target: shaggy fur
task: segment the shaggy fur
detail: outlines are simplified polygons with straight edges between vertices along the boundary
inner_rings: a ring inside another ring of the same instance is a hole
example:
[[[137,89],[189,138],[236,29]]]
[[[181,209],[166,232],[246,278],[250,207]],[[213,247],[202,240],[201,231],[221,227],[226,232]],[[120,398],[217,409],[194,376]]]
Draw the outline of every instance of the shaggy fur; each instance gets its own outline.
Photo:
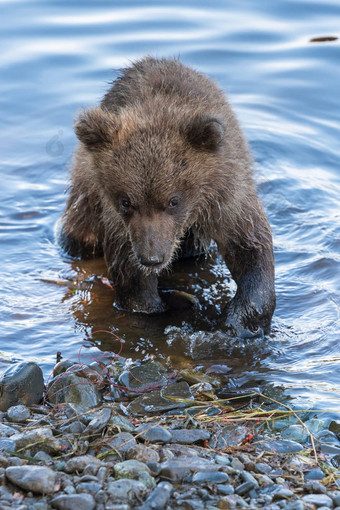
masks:
[[[207,77],[183,65],[177,60],[145,58],[124,70],[103,99],[100,106],[81,112],[75,123],[75,131],[80,141],[72,169],[72,183],[60,234],[60,243],[73,256],[95,256],[104,253],[111,277],[116,287],[116,302],[119,307],[134,311],[155,312],[164,310],[157,289],[157,274],[169,267],[184,238],[189,236],[196,246],[207,247],[212,239],[216,242],[238,286],[236,294],[227,307],[224,314],[225,326],[231,333],[241,336],[250,336],[269,331],[275,305],[273,253],[271,231],[256,192],[251,170],[252,160],[238,123],[221,90]]]

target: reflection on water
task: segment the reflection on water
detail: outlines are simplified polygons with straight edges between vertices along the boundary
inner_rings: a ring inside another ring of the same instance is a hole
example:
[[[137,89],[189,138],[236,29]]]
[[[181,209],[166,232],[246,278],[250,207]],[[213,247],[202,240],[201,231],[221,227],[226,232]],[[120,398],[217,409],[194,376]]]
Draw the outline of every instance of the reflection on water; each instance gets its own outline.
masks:
[[[316,408],[337,408],[340,385],[340,276],[339,85],[339,37],[340,8],[337,1],[227,2],[214,0],[208,4],[200,0],[136,2],[94,3],[29,0],[25,2],[4,0],[0,3],[5,22],[1,34],[0,129],[2,188],[0,208],[1,260],[0,314],[2,321],[0,355],[4,362],[21,358],[39,361],[48,375],[58,350],[65,358],[77,355],[84,341],[94,330],[114,331],[123,338],[123,355],[141,358],[152,355],[166,360],[169,356],[174,367],[191,364],[207,368],[214,363],[226,364],[230,369],[226,378],[233,387],[281,385],[295,398],[316,401]],[[147,317],[118,311],[113,307],[114,292],[106,283],[106,268],[102,260],[79,262],[66,257],[54,243],[54,226],[64,206],[67,171],[76,141],[72,129],[72,120],[77,109],[97,103],[120,67],[146,54],[161,56],[180,55],[183,62],[205,72],[218,81],[228,94],[245,130],[255,157],[258,186],[274,232],[276,267],[277,304],[272,333],[265,341],[243,342],[226,338],[216,325],[222,307],[235,290],[226,267],[214,252],[210,258],[175,265],[173,274],[163,277],[162,286],[190,292],[199,299],[199,310],[174,310],[163,315]],[[91,340],[97,348],[118,351],[120,347],[107,333],[96,333]]]

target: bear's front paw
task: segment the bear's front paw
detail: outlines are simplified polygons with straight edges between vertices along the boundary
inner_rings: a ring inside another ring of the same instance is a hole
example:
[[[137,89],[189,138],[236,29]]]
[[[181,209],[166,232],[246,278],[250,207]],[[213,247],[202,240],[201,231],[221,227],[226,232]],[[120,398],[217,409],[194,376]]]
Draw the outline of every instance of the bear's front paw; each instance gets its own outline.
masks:
[[[144,313],[148,314],[157,313],[161,313],[166,310],[165,306],[162,301],[158,295],[146,296],[134,296],[132,292],[130,295],[117,293],[116,290],[116,298],[114,302],[114,306],[120,310],[132,312]]]
[[[222,327],[232,336],[244,339],[249,338],[263,338],[266,333],[270,331],[270,318],[264,315],[262,310],[253,305],[247,304],[240,302],[234,298],[230,301],[225,310]]]

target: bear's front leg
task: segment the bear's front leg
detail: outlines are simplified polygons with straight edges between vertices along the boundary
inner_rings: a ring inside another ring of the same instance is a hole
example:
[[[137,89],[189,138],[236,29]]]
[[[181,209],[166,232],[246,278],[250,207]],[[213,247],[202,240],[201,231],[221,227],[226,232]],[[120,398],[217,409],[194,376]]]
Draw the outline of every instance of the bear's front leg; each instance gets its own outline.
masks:
[[[116,281],[113,274],[113,280],[115,284],[115,291],[116,295],[115,302],[115,306],[120,309],[134,312],[151,313],[159,313],[166,310],[158,292],[158,282],[157,275],[153,273],[145,274],[136,268],[133,273],[126,275],[123,279],[119,277]]]
[[[256,248],[248,248],[234,245],[229,247],[229,251],[226,255],[226,262],[234,280],[237,284],[237,291],[234,297],[225,308],[223,321],[228,331],[234,336],[245,338],[259,337],[270,332],[271,321],[276,302],[274,283],[274,262],[271,239],[268,244],[264,246]]]

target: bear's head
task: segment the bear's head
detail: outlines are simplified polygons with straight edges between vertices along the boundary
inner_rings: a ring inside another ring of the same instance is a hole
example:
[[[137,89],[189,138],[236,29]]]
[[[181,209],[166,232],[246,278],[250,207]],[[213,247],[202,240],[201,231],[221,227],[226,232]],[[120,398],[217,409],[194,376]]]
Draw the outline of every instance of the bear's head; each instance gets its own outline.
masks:
[[[103,217],[109,233],[111,223],[117,224],[117,218],[131,245],[131,255],[145,271],[160,271],[170,263],[187,229],[193,226],[201,215],[209,215],[212,201],[216,200],[216,182],[219,170],[219,154],[223,149],[225,127],[223,122],[217,115],[199,114],[195,117],[178,112],[171,112],[161,105],[158,112],[152,110],[139,112],[136,108],[123,110],[120,114],[110,112],[100,107],[82,112],[75,124],[75,131],[91,164],[86,166],[91,184],[95,181],[96,191],[104,208]]]

